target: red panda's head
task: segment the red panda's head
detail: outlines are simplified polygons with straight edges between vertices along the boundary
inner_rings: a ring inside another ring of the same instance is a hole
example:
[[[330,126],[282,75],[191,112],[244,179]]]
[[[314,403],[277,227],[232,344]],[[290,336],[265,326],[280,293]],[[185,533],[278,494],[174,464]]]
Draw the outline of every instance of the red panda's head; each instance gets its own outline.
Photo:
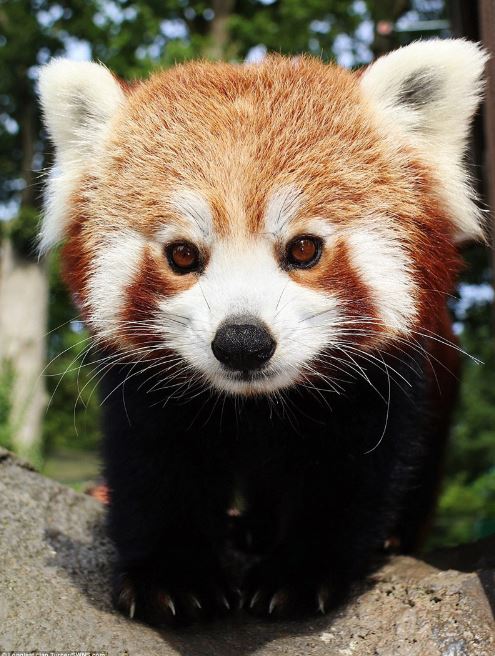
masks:
[[[292,385],[318,370],[327,353],[347,348],[371,352],[414,338],[418,330],[432,330],[457,269],[454,241],[459,232],[480,236],[480,221],[462,162],[469,123],[479,100],[485,53],[469,41],[433,41],[413,44],[378,60],[363,72],[353,73],[311,58],[270,57],[258,65],[191,63],[165,71],[132,86],[121,83],[98,64],[56,60],[42,70],[40,89],[46,124],[56,148],[56,162],[49,181],[42,241],[44,250],[64,238],[64,273],[86,322],[97,340],[118,350],[184,367],[220,390],[236,393],[270,392]]]

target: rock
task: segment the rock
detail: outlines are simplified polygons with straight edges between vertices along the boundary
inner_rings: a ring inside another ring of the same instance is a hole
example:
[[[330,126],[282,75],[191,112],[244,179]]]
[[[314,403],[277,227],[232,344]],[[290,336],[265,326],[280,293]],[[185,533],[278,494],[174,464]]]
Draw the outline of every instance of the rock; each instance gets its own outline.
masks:
[[[487,569],[477,572],[446,571],[412,558],[395,557],[375,575],[375,583],[339,612],[307,622],[261,624],[241,612],[233,619],[179,631],[157,631],[122,617],[111,608],[108,582],[113,550],[105,537],[102,525],[103,508],[98,502],[43,477],[8,452],[0,450],[0,653],[10,650],[35,651],[106,652],[111,656],[179,655],[184,656],[278,656],[493,656],[495,652],[495,626],[489,601],[495,605],[495,579],[493,570]],[[449,561],[449,552],[437,556],[436,566]],[[479,548],[473,549],[474,557],[483,562]],[[494,565],[492,556],[484,561]]]

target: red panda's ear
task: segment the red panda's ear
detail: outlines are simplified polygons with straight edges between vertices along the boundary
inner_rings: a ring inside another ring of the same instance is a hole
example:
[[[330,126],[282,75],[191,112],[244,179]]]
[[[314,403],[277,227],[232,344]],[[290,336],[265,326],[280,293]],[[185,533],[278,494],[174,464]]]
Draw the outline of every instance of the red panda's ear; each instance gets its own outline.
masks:
[[[67,201],[85,167],[98,150],[99,145],[103,142],[109,122],[125,99],[123,89],[115,77],[104,66],[90,62],[74,62],[62,59],[55,59],[41,70],[39,81],[39,91],[45,126],[55,147],[56,160],[49,181],[45,206],[45,213],[40,242],[40,247],[43,252],[60,240],[63,235]]]
[[[437,174],[440,182],[439,190],[458,232],[474,237],[482,237],[482,223],[479,210],[474,203],[473,195],[463,163],[470,123],[481,98],[483,87],[483,71],[488,55],[478,44],[459,39],[455,40],[435,40],[412,43],[380,58],[365,71],[360,80],[362,90],[371,102],[379,122],[388,134],[405,138],[416,147]]]

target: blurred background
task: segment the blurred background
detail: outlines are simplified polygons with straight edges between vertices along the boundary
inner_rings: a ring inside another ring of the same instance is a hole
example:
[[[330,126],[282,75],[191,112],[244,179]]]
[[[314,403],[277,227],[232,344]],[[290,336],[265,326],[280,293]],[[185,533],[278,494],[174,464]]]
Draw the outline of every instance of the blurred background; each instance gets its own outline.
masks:
[[[58,253],[38,262],[34,247],[42,196],[43,171],[50,165],[52,154],[42,127],[36,99],[38,68],[55,56],[100,60],[126,80],[147,75],[151,70],[193,58],[258,61],[269,51],[294,54],[305,51],[348,67],[363,66],[381,54],[419,38],[461,36],[485,42],[494,52],[495,32],[495,1],[450,0],[159,0],[145,2],[126,0],[0,0],[0,444],[30,460],[45,474],[85,492],[94,486],[99,474],[99,427],[98,370],[87,364],[88,337],[59,278]],[[468,265],[450,304],[462,348],[485,364],[465,357],[463,381],[440,503],[429,547],[461,543],[495,533],[495,324],[492,250],[466,241],[461,247]],[[486,209],[494,186],[489,164],[495,157],[495,110],[493,87],[488,87],[488,100],[476,121],[471,156],[472,172]]]

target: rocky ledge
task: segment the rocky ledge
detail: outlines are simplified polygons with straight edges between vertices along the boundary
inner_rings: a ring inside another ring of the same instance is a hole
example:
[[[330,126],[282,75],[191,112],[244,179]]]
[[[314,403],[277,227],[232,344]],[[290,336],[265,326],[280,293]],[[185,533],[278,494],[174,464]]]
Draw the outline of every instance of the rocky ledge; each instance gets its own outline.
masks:
[[[109,656],[245,656],[275,656],[282,654],[292,656],[490,656],[495,655],[495,540],[491,539],[465,548],[435,553],[427,562],[405,557],[394,558],[375,575],[375,583],[339,612],[307,622],[261,624],[242,613],[228,621],[199,626],[178,632],[158,631],[124,618],[112,610],[109,597],[109,571],[113,553],[102,528],[102,506],[96,501],[45,478],[8,452],[0,450],[0,652],[17,651],[107,652]]]

